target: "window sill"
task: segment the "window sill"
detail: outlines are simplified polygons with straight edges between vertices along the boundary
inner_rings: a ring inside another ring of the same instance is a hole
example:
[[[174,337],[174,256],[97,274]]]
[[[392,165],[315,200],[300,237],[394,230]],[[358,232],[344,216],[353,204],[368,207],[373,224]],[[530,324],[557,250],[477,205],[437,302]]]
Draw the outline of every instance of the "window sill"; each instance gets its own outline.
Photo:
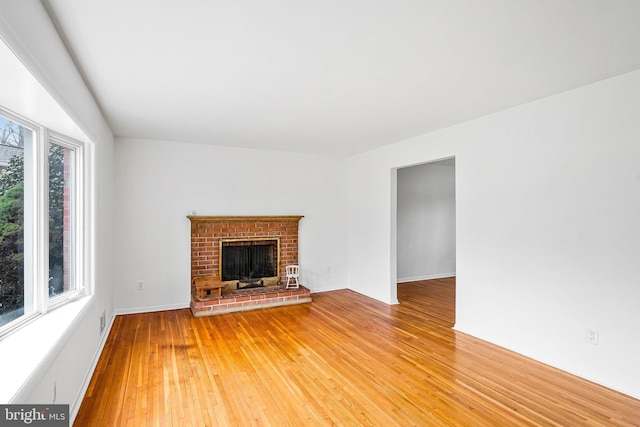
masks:
[[[83,297],[59,307],[35,319],[20,329],[0,340],[0,364],[3,368],[0,383],[0,404],[12,403],[18,396],[30,393],[29,384],[36,384],[55,359],[66,342],[76,329],[82,313],[92,305],[93,299],[89,297]]]

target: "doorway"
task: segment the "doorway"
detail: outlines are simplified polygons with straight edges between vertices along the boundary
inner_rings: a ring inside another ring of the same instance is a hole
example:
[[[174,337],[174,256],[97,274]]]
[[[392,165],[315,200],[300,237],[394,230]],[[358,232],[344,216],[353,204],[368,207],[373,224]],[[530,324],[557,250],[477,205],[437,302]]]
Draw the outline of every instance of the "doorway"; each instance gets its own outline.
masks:
[[[455,157],[441,160],[397,169],[396,182],[396,283],[405,283],[418,282],[456,276],[456,247],[455,166]]]

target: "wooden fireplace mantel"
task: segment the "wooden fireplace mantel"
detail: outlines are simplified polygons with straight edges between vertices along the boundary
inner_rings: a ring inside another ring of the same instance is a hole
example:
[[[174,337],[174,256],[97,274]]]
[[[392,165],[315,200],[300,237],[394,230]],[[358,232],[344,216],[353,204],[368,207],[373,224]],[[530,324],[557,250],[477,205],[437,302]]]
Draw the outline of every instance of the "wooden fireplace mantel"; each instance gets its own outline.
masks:
[[[299,221],[305,216],[200,216],[196,215],[194,216],[190,215],[186,217],[192,222],[216,222],[220,221],[229,222],[245,222],[250,221],[254,222],[258,221],[271,222],[290,222]]]

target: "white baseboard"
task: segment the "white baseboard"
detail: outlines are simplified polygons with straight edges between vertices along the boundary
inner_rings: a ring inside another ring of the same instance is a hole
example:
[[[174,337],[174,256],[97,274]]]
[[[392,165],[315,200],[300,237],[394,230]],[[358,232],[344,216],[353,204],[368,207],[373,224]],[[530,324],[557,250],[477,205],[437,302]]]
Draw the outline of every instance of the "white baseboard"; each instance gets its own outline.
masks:
[[[453,272],[451,273],[445,273],[432,275],[413,277],[403,278],[399,278],[397,279],[397,283],[403,283],[417,281],[426,280],[439,279],[444,278],[455,277],[457,273]]]
[[[309,288],[309,289],[312,294],[314,293],[318,293],[334,291],[339,290],[348,289],[347,287],[343,286],[337,286],[335,287],[318,288],[316,289]]]
[[[190,307],[189,303],[176,303],[178,304],[173,304],[157,306],[152,306],[138,307],[118,309],[115,312],[116,315],[120,315],[135,314],[156,312],[163,311],[174,310],[188,308]]]

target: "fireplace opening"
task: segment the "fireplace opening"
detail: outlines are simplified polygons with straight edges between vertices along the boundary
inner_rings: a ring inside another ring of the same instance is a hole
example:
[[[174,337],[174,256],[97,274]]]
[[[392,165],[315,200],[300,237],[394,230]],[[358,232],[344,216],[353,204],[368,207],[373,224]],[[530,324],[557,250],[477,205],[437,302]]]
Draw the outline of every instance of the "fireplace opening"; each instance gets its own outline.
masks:
[[[279,275],[279,239],[257,239],[231,239],[227,240],[223,239],[220,242],[220,263],[221,279],[223,282],[238,281],[238,287],[249,287],[262,286],[263,281],[260,279],[269,278],[277,278]]]

